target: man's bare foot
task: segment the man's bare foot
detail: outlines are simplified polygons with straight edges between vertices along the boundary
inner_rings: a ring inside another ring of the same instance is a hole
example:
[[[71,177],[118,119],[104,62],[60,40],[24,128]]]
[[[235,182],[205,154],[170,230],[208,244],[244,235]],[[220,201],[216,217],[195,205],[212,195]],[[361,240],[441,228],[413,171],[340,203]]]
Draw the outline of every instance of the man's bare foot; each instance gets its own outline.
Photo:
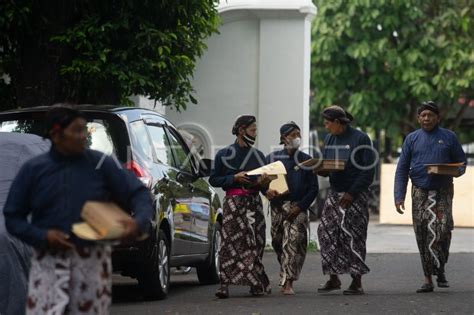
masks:
[[[282,293],[285,295],[294,295],[295,293],[292,287],[292,283],[289,281],[287,281],[283,287],[282,289]]]
[[[281,292],[285,295],[295,295],[295,293],[292,287],[287,287],[289,288],[283,288],[285,289]]]

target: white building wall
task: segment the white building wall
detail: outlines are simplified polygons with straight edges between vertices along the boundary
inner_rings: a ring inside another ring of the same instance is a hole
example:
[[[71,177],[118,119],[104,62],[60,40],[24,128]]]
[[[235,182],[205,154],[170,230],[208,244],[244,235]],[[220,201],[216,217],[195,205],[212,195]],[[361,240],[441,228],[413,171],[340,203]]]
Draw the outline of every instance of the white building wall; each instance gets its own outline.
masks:
[[[232,123],[237,116],[244,113],[256,114],[258,110],[258,90],[259,22],[255,19],[250,20],[239,20],[224,24],[219,29],[220,33],[213,36],[207,41],[208,49],[197,64],[193,84],[198,101],[197,105],[192,104],[188,105],[186,110],[179,113],[171,108],[166,108],[166,116],[179,127],[193,126],[197,129],[206,130],[211,137],[210,142],[213,147],[207,149],[207,157],[213,157],[215,151],[233,141],[231,131]]]
[[[311,27],[310,22],[315,13],[315,8],[310,0],[227,0],[218,7],[222,18],[222,24],[219,29],[220,34],[213,35],[207,41],[208,48],[197,64],[193,83],[198,101],[198,105],[189,104],[187,110],[179,113],[172,109],[166,109],[166,116],[177,126],[201,135],[207,134],[209,138],[202,141],[213,146],[206,151],[206,157],[212,157],[218,149],[233,142],[234,138],[231,133],[231,127],[237,116],[243,114],[252,114],[257,117],[258,131],[257,147],[266,154],[279,146],[279,127],[291,119],[302,127],[303,144],[308,145],[309,125],[310,36]]]
[[[260,129],[259,144],[260,149],[267,153],[279,143],[279,127],[290,120],[294,121],[302,128],[303,145],[308,146],[309,136],[309,59],[305,51],[305,45],[309,37],[305,29],[308,25],[306,19],[298,18],[288,18],[283,20],[278,18],[261,19],[260,26],[259,87],[259,103],[257,115]]]

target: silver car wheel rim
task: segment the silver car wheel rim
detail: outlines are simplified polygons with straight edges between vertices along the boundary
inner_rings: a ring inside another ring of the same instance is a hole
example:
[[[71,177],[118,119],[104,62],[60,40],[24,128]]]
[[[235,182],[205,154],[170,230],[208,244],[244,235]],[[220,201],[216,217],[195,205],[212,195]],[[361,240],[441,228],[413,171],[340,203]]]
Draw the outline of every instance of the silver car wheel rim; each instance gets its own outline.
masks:
[[[159,244],[158,252],[159,258],[159,273],[160,283],[163,290],[166,290],[168,286],[168,269],[169,271],[168,264],[168,259],[167,248],[164,240],[161,240]]]
[[[220,274],[220,258],[219,254],[221,246],[221,236],[220,231],[217,231],[215,235],[215,242],[214,247],[215,245],[214,257],[214,261],[218,277]]]

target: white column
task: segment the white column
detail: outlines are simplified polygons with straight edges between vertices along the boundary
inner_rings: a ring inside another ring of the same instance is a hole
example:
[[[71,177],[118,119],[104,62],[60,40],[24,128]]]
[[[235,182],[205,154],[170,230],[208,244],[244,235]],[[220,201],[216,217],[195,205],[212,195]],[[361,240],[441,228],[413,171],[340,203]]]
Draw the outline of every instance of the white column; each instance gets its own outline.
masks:
[[[267,154],[279,144],[279,127],[289,121],[295,121],[301,128],[304,148],[308,145],[309,125],[309,91],[310,69],[310,20],[300,14],[299,18],[294,17],[286,18],[268,18],[262,17],[260,24],[259,66],[258,113],[259,136],[258,141],[258,147]]]

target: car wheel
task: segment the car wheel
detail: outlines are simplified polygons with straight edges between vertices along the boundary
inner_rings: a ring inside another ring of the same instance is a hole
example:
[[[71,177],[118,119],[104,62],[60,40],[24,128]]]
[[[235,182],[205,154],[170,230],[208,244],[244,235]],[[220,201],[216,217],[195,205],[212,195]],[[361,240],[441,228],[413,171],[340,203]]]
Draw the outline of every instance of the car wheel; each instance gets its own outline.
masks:
[[[144,295],[146,298],[157,299],[165,299],[168,293],[170,284],[170,248],[168,239],[164,232],[160,229],[157,239],[151,240],[149,245],[145,254],[145,266],[144,271],[139,279],[139,283],[144,291]]]
[[[214,284],[219,283],[220,277],[220,272],[219,268],[220,266],[219,253],[221,245],[221,226],[220,222],[216,222],[214,229],[213,241],[211,253],[205,263],[197,267],[197,273],[200,284]]]

